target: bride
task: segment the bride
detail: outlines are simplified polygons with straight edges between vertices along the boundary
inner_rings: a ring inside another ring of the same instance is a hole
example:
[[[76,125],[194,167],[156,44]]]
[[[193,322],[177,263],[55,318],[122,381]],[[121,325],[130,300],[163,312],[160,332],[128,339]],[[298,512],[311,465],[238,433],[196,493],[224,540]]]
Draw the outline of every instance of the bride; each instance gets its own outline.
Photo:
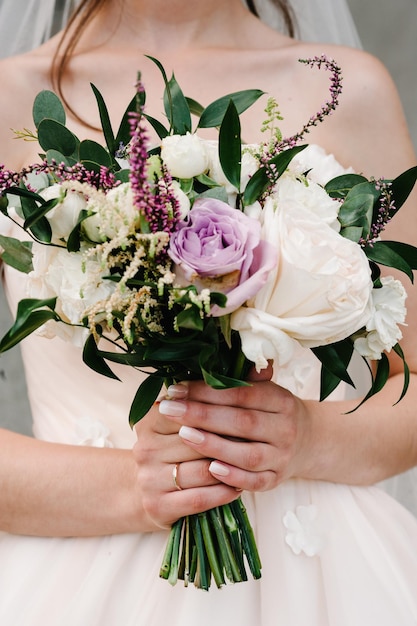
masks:
[[[102,378],[81,365],[79,350],[64,342],[33,337],[23,341],[22,350],[32,410],[35,439],[0,430],[0,529],[0,623],[24,626],[149,626],[165,624],[220,624],[308,626],[416,625],[417,607],[414,582],[417,571],[417,521],[377,487],[369,486],[417,464],[416,393],[417,345],[413,326],[417,305],[416,288],[408,288],[408,322],[402,343],[413,375],[409,393],[394,407],[402,387],[399,363],[392,359],[391,378],[383,391],[352,414],[345,414],[357,404],[344,393],[323,404],[317,401],[317,372],[305,357],[302,389],[281,372],[255,380],[250,393],[236,397],[235,389],[218,393],[199,382],[173,388],[169,399],[154,407],[132,434],[127,422],[128,408],[139,382],[137,373],[121,369],[123,384]],[[84,0],[63,41],[60,34],[34,51],[1,62],[2,85],[0,162],[15,170],[38,160],[36,143],[16,141],[9,129],[32,128],[31,106],[35,95],[44,88],[55,88],[65,99],[71,128],[77,136],[101,140],[90,81],[101,90],[116,124],[131,97],[137,69],[141,70],[147,93],[147,108],[156,118],[161,110],[161,76],[145,55],[156,56],[176,77],[186,94],[205,104],[232,91],[255,87],[277,97],[284,118],[280,126],[285,136],[293,135],[321,106],[329,78],[297,62],[324,52],[343,68],[343,95],[336,113],[311,132],[307,140],[326,151],[318,158],[322,177],[330,178],[348,166],[367,175],[392,177],[416,163],[399,100],[388,74],[377,60],[361,51],[325,44],[304,43],[268,27],[238,1],[144,0]],[[168,527],[179,517],[233,501],[243,489],[263,561],[263,578],[206,593],[157,579]],[[385,237],[417,244],[411,200],[387,229]],[[25,292],[24,277],[5,265],[4,284],[12,311]],[[247,142],[259,141],[262,103],[242,116],[242,134]],[[286,15],[286,3],[275,2],[282,15]],[[14,234],[14,230],[2,222],[3,233]]]

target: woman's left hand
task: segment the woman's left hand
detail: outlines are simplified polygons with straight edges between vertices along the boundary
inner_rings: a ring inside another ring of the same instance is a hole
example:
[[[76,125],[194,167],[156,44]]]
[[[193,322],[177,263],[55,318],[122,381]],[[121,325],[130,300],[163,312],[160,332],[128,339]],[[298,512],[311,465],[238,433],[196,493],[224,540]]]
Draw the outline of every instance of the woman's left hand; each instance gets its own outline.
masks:
[[[268,380],[259,380],[259,376],[253,375],[251,386],[218,391],[197,380],[187,384],[188,393],[182,400],[163,400],[158,408],[160,412],[182,426],[179,433],[185,443],[203,456],[212,459],[209,470],[214,477],[226,484],[236,488],[252,491],[262,491],[271,489],[289,477],[299,475],[306,462],[304,450],[308,450],[309,428],[308,413],[303,402],[288,391]]]

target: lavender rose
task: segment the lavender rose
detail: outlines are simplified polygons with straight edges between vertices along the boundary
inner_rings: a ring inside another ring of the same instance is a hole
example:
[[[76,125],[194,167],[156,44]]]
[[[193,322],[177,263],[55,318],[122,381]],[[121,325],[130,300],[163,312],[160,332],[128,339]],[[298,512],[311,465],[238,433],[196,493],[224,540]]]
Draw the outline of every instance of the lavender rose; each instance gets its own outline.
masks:
[[[183,284],[193,284],[200,290],[205,288],[227,294],[227,304],[225,308],[213,307],[212,314],[218,316],[234,311],[257,293],[266,282],[270,271],[275,267],[277,256],[276,248],[270,243],[261,240],[261,228],[260,223],[217,199],[208,198],[196,200],[187,221],[180,222],[178,230],[171,236],[169,254],[174,263],[177,281]]]

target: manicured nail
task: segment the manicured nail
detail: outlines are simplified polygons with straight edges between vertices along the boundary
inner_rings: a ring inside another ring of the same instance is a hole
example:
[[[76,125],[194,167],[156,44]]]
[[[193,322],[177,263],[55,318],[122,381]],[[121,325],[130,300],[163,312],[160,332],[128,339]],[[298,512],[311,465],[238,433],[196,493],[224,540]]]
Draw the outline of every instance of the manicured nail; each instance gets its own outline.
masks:
[[[188,393],[188,389],[186,385],[180,384],[173,384],[168,387],[167,392],[169,398],[174,399],[182,399],[186,397]]]
[[[164,415],[175,417],[179,417],[183,415],[186,411],[186,407],[184,403],[174,400],[167,400],[165,399],[160,402],[159,407],[159,412]]]
[[[199,444],[203,442],[205,438],[203,433],[201,431],[185,426],[181,426],[179,433],[180,437],[189,441],[195,444]]]
[[[230,471],[228,467],[217,461],[212,461],[209,466],[209,470],[211,474],[213,474],[224,477],[229,475]]]

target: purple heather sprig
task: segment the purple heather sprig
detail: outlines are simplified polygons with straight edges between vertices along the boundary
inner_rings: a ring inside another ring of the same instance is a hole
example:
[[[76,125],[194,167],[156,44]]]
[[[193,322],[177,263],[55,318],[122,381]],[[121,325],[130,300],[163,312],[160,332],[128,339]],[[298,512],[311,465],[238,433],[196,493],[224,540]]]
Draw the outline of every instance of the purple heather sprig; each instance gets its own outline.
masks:
[[[162,168],[162,176],[153,186],[147,176],[148,145],[148,137],[143,114],[143,104],[138,104],[138,111],[129,114],[131,140],[129,153],[130,169],[129,179],[133,193],[134,204],[147,223],[151,233],[160,231],[171,232],[174,228],[179,218],[179,204],[172,190],[172,179],[166,168]],[[139,77],[137,84],[137,92],[138,96],[144,89]]]
[[[395,204],[392,197],[391,184],[390,182],[383,179],[375,180],[375,189],[380,192],[379,206],[376,217],[371,226],[370,233],[366,239],[362,238],[359,242],[360,246],[371,245],[378,239],[380,235],[392,218],[396,209]]]

